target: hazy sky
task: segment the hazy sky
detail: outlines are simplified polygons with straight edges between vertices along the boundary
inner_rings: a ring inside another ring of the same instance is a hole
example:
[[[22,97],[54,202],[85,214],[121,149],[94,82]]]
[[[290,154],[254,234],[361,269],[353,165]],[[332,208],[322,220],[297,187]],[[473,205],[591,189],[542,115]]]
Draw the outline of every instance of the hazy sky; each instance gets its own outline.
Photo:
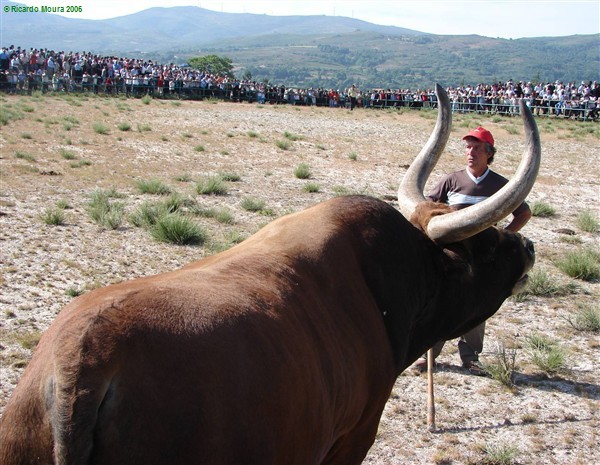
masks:
[[[368,1],[350,0],[338,1],[318,0],[276,0],[272,1],[254,0],[241,1],[229,0],[212,1],[198,0],[16,0],[28,6],[57,6],[78,5],[82,7],[83,13],[64,15],[86,19],[103,19],[126,15],[152,7],[195,6],[221,12],[278,15],[321,15],[350,17],[382,25],[392,25],[437,34],[476,34],[491,37],[514,38],[544,36],[560,36],[576,34],[600,34],[600,0],[560,0],[556,1],[522,0],[466,0],[462,1],[442,0],[372,0]],[[25,14],[21,13],[6,13],[1,14]]]

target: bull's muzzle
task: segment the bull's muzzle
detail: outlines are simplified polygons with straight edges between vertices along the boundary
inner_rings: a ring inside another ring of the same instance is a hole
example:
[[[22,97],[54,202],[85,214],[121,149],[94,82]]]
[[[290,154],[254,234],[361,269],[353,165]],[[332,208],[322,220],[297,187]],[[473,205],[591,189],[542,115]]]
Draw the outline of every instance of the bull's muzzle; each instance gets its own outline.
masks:
[[[525,258],[524,269],[523,273],[521,277],[513,287],[511,294],[512,295],[518,294],[524,290],[527,284],[529,278],[527,273],[532,269],[535,262],[535,250],[533,242],[525,237],[521,236],[521,241],[524,248],[525,254]]]

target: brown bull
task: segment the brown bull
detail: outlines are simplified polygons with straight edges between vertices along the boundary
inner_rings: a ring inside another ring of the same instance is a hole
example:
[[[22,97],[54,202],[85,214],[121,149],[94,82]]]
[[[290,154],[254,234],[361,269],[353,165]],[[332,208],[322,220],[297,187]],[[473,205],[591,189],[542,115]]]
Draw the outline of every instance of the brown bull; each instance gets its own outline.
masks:
[[[375,439],[380,416],[397,376],[435,342],[461,335],[496,312],[534,263],[533,244],[519,235],[488,227],[522,201],[533,184],[539,162],[539,138],[529,111],[522,106],[529,144],[514,180],[491,202],[439,216],[439,206],[421,202],[423,184],[444,147],[450,128],[449,104],[444,92],[438,88],[441,109],[434,134],[405,177],[399,198],[402,210],[413,215],[414,226],[386,202],[360,196],[337,198],[275,221],[244,242],[227,251],[186,266],[180,270],[102,288],[75,299],[59,315],[44,336],[6,408],[0,424],[0,464],[5,465],[30,464],[182,465],[259,464],[263,465],[360,464]],[[483,220],[474,224],[471,209]]]

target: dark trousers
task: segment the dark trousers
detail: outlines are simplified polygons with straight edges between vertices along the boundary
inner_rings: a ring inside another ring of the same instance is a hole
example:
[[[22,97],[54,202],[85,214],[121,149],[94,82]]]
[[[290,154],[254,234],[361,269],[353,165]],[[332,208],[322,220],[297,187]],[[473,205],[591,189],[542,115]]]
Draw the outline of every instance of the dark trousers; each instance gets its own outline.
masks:
[[[483,345],[485,330],[485,322],[482,323],[459,338],[458,347],[460,357],[463,364],[468,362],[477,361],[479,356],[483,349]],[[433,346],[433,353],[434,359],[439,356],[446,341],[440,341]]]

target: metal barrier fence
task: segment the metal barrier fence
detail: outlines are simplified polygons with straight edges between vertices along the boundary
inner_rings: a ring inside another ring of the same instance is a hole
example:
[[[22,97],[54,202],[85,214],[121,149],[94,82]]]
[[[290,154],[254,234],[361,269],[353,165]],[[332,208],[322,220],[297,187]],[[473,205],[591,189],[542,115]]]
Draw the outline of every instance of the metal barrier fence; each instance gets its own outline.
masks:
[[[555,117],[585,121],[591,120],[596,121],[600,119],[600,109],[597,103],[593,101],[543,101],[533,98],[523,98],[532,111],[534,116]],[[496,101],[471,102],[467,100],[451,101],[452,113],[468,113],[489,114],[505,116],[516,116],[520,115],[519,99],[515,99],[508,102]],[[409,101],[399,102],[391,100],[375,103],[374,107],[388,108],[393,107],[407,107],[413,109],[425,109],[438,107],[436,101]]]
[[[35,80],[0,82],[0,91],[11,94],[30,95],[34,92],[50,93],[87,93],[138,98],[148,95],[154,98],[199,100],[208,99],[265,104],[281,104],[343,108],[398,109],[406,108],[416,110],[437,108],[436,94],[430,93],[420,95],[406,92],[366,94],[352,101],[346,94],[339,94],[332,100],[325,90],[309,92],[305,90],[292,92],[283,88],[271,87],[263,92],[250,88],[230,84],[218,86],[204,87],[195,82],[172,81],[160,88],[151,78],[148,82],[140,81],[124,81],[109,83],[93,80],[88,81],[59,78],[51,82]],[[535,116],[551,116],[584,121],[600,121],[600,109],[597,102],[590,100],[561,101],[526,98]],[[520,113],[518,101],[506,101],[486,99],[463,98],[452,101],[452,112],[457,113],[473,113],[515,116]]]

